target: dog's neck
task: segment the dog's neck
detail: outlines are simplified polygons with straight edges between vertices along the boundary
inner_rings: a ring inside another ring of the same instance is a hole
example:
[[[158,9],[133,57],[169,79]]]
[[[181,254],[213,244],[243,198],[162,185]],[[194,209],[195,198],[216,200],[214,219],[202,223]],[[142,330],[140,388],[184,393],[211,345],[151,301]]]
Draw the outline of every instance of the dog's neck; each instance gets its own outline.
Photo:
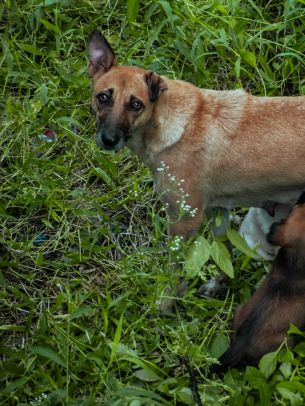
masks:
[[[212,156],[221,155],[226,146],[223,132],[219,130],[225,128],[228,133],[235,131],[236,126],[244,112],[244,104],[247,97],[246,93],[241,90],[223,92],[201,89],[187,82],[162,77],[167,88],[155,103],[151,118],[144,126],[137,129],[132,138],[128,143],[130,147],[152,171],[157,170],[152,165],[162,160],[162,152],[166,151],[167,156],[170,148],[180,142],[179,148],[183,148],[181,141],[186,139],[188,151],[200,148],[201,156],[206,155],[207,160]],[[210,129],[204,142],[200,136],[206,125]]]
[[[171,80],[164,77],[164,81],[166,82],[167,90],[161,94],[153,109],[151,120],[142,127],[138,128],[136,132],[128,143],[129,147],[138,155],[140,156],[142,161],[154,171],[156,170],[155,163],[159,161],[158,156],[176,144],[181,140],[190,121],[189,112],[189,108],[196,112],[201,107],[198,105],[203,103],[203,98],[200,90],[191,84],[176,80]],[[181,89],[183,89],[184,99],[178,98],[178,95],[181,95]],[[177,98],[174,97],[177,93]]]

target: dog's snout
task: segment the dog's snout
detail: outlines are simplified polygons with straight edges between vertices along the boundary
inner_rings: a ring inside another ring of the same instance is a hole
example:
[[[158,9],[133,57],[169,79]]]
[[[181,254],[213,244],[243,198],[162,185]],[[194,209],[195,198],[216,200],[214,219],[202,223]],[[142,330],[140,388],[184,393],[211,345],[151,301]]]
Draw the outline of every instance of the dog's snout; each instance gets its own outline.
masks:
[[[123,147],[125,143],[125,139],[123,131],[117,128],[113,128],[106,126],[100,126],[97,131],[96,136],[96,141],[98,145],[104,149],[109,150],[118,150],[122,147]]]
[[[113,149],[118,144],[120,137],[118,134],[110,132],[111,131],[106,131],[101,133],[101,140],[104,147],[108,149]]]

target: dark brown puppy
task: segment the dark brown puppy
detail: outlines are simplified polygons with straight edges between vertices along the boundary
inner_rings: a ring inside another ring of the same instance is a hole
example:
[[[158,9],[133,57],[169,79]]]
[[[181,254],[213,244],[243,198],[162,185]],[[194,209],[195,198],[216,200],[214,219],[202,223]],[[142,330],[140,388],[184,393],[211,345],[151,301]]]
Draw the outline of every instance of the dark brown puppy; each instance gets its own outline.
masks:
[[[230,347],[219,359],[221,365],[212,366],[212,372],[222,371],[228,368],[243,365],[256,365],[264,354],[276,350],[284,339],[291,323],[301,329],[305,326],[305,193],[303,193],[287,219],[273,225],[268,235],[269,242],[281,247],[270,272],[266,277],[261,286],[248,302],[238,307],[233,322],[233,333]],[[294,346],[295,340],[290,336],[287,343]]]

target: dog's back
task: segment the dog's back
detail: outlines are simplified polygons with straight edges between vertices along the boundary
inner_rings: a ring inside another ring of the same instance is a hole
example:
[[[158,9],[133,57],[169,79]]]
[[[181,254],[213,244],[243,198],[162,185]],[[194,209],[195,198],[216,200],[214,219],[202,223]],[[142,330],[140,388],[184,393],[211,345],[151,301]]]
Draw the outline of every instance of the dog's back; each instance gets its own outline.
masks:
[[[305,192],[286,220],[272,226],[268,236],[270,242],[281,247],[279,253],[274,262],[272,269],[263,282],[261,286],[248,302],[237,309],[233,324],[233,333],[230,347],[219,359],[221,366],[217,366],[211,369],[217,371],[231,366],[248,365],[256,365],[261,357],[268,352],[276,350],[284,339],[291,323],[300,328],[305,327],[305,196]],[[289,337],[288,341],[292,346],[295,342],[293,338]]]

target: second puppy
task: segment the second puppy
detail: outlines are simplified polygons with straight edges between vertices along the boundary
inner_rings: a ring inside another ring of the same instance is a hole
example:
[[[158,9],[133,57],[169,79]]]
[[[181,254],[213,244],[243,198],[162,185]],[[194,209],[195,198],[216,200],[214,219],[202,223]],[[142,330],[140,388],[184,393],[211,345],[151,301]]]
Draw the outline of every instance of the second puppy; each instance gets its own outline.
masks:
[[[268,235],[268,242],[281,247],[270,272],[266,277],[261,286],[255,293],[248,302],[238,307],[234,317],[233,326],[233,333],[229,349],[219,358],[220,365],[212,365],[212,372],[219,372],[231,367],[246,365],[257,365],[260,359],[264,354],[276,350],[284,339],[291,323],[301,329],[305,326],[305,192],[304,192],[286,220],[273,224]],[[295,344],[294,338],[288,337],[289,346]]]

